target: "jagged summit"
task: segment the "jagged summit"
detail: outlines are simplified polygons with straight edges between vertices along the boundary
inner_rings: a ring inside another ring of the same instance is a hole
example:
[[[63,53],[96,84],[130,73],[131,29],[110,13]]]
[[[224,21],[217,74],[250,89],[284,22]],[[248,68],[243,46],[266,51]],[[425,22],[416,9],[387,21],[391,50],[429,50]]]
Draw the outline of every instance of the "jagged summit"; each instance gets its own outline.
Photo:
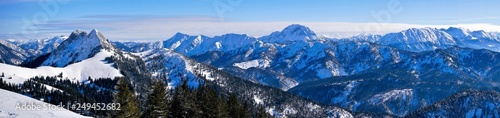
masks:
[[[452,40],[450,35],[445,32],[439,30],[435,28],[409,28],[411,29],[404,30],[400,32],[394,33],[390,33],[384,36],[381,41],[387,41],[391,42],[392,41],[399,40],[400,42],[413,43],[431,42],[436,43],[453,43],[453,40]]]
[[[77,35],[81,33],[85,33],[86,35],[86,32],[80,29],[76,29],[78,30],[73,31],[70,36],[74,34]]]
[[[170,38],[162,42],[162,47],[176,51],[186,55],[191,56],[191,54],[198,54],[202,52],[212,51],[219,50],[232,50],[245,45],[248,45],[255,41],[256,39],[252,37],[245,34],[236,34],[232,33],[226,34],[220,36],[210,37],[203,35],[189,35],[178,32]]]
[[[111,52],[116,51],[116,48],[112,46],[110,42],[109,42],[98,30],[94,29],[89,33],[82,30],[76,30],[72,32],[68,39],[64,41],[58,46],[56,50],[53,51],[41,65],[44,66],[48,66],[63,67],[68,65],[72,63],[78,62],[88,58],[92,57],[103,49]]]
[[[379,39],[378,42],[374,42],[374,43],[378,43],[382,45],[392,46],[401,49],[417,52],[437,49],[438,48],[444,48],[449,47],[453,45],[456,45],[456,43],[452,36],[451,36],[447,33],[441,30],[434,28],[409,28],[411,29],[404,30],[400,32],[386,34]]]

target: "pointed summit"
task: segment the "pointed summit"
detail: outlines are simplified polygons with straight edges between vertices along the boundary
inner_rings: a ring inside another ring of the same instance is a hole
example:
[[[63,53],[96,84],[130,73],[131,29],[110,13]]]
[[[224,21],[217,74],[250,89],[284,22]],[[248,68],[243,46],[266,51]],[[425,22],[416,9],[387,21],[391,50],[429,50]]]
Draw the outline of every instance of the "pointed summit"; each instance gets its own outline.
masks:
[[[102,35],[97,29],[94,29],[88,34],[89,38],[92,37],[100,39],[105,39]]]
[[[173,37],[172,35],[172,38],[179,37],[186,37],[190,35],[184,33],[178,32],[176,34],[175,33]]]
[[[49,56],[41,65],[44,66],[48,66],[63,67],[68,65],[72,63],[78,62],[88,58],[92,57],[103,49],[112,52],[117,50],[111,44],[98,30],[94,29],[90,33],[80,30],[76,30],[72,32],[68,39],[62,42]]]
[[[96,29],[92,29],[91,31],[91,35],[93,33],[100,32]]]

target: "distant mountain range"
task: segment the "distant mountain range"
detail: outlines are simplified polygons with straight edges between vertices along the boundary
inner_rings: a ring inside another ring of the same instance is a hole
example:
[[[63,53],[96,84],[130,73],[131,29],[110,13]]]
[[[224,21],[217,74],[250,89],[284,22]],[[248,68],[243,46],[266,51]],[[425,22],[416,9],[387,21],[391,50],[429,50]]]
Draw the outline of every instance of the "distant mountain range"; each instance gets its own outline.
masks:
[[[190,85],[194,87],[202,83],[212,83],[226,93],[237,92],[241,98],[249,100],[258,105],[264,100],[263,104],[270,113],[279,116],[308,116],[332,116],[323,112],[330,110],[338,114],[333,116],[349,116],[357,117],[366,116],[423,116],[428,117],[441,109],[450,112],[454,109],[465,113],[485,108],[483,102],[491,103],[498,106],[498,102],[494,100],[494,94],[485,90],[499,91],[500,73],[500,34],[481,31],[470,31],[466,29],[451,27],[447,29],[425,28],[413,28],[383,35],[361,35],[348,38],[328,38],[319,36],[307,27],[297,24],[293,24],[279,31],[260,37],[254,37],[244,34],[228,34],[212,37],[202,35],[192,36],[187,34],[179,33],[164,41],[144,42],[110,42],[96,29],[88,33],[78,30],[67,37],[57,37],[49,39],[22,42],[18,41],[0,41],[0,62],[7,64],[33,68],[46,66],[59,67],[66,67],[84,62],[103,52],[110,53],[102,61],[113,65],[123,76],[130,77],[138,90],[144,90],[148,81],[140,78],[153,78],[168,82],[170,87],[176,86],[183,80],[188,80]],[[467,90],[479,91],[483,94],[474,94],[473,97],[485,97],[476,103],[465,106],[448,103],[450,98]],[[441,113],[434,116],[464,116]],[[447,105],[454,108],[436,107],[436,105]],[[499,107],[493,107],[487,111],[495,112]],[[479,116],[496,116],[488,112]],[[313,107],[318,109],[307,111]]]
[[[10,40],[6,41],[4,40],[0,40],[0,51],[3,53],[0,53],[0,62],[8,64],[18,65],[22,63],[23,61],[32,59],[34,58],[48,53],[51,52],[59,46],[59,44],[67,38],[66,36],[57,36],[55,37],[37,40],[19,41],[21,40]]]

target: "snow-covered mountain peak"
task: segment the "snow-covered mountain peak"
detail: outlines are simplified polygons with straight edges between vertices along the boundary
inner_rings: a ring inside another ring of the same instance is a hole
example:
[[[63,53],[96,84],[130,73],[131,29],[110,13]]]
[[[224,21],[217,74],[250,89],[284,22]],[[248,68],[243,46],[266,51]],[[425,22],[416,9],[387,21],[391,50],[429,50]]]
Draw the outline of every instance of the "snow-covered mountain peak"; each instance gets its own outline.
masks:
[[[237,39],[243,37],[252,37],[246,34],[242,34],[230,33],[229,34],[225,34],[220,36],[216,36],[213,38],[219,37],[229,39]]]
[[[496,38],[493,33],[488,33],[483,30],[476,30],[478,31],[473,31],[469,33],[474,37],[479,38],[485,38],[492,39]]]
[[[92,33],[96,34],[94,33],[100,32],[96,29],[92,29],[90,33],[92,34]]]
[[[170,39],[180,39],[191,36],[189,35],[184,33],[178,32],[177,33],[173,35]]]
[[[281,31],[281,33],[288,34],[306,35],[317,35],[307,27],[299,24],[293,24],[291,25],[290,25],[285,28]]]
[[[452,37],[457,38],[463,38],[469,36],[469,32],[470,32],[468,29],[455,27],[449,27],[448,29],[444,30],[446,32],[452,36]]]
[[[426,33],[428,34],[432,33],[441,31],[435,28],[426,27],[424,28],[410,28],[406,30],[401,31],[400,33],[411,34],[424,34]]]
[[[391,42],[397,40],[395,41],[399,41],[397,43],[403,42],[412,43],[423,43],[428,42],[446,44],[453,44],[454,42],[451,36],[445,32],[439,30],[435,28],[409,28],[411,29],[404,30],[398,33],[390,33],[381,38],[383,39],[386,38],[390,38],[382,41],[387,41]]]
[[[89,35],[89,38],[96,38],[100,39],[104,39],[106,38],[102,37],[102,35],[98,30],[94,29],[89,33],[88,37]]]
[[[61,43],[41,65],[44,66],[50,66],[63,67],[72,63],[81,61],[88,58],[92,57],[96,54],[103,49],[110,51],[114,51],[116,50],[111,44],[101,33],[94,29],[90,33],[80,30],[75,30],[66,40]]]
[[[434,28],[409,28],[411,29],[404,30],[400,32],[387,34],[381,37],[377,43],[379,43],[383,45],[393,46],[398,48],[401,49],[418,52],[422,51],[433,50],[437,48],[445,48],[454,45],[456,45],[456,42],[454,41],[452,36],[451,36],[447,33],[441,30]]]
[[[80,29],[78,29],[74,31],[70,34],[69,38],[70,37],[74,37],[80,35],[87,35],[87,32],[84,31]]]
[[[403,32],[440,32],[440,30],[436,28],[426,27],[422,28],[410,28],[406,30],[401,31]]]
[[[220,36],[216,36],[211,39],[221,43],[229,45],[234,44],[238,44],[245,43],[245,45],[248,44],[252,43],[257,40],[253,37],[246,34],[242,34],[228,33],[230,34],[225,34]]]
[[[283,43],[297,41],[303,40],[301,41],[319,40],[318,36],[311,30],[307,27],[302,25],[297,24],[293,24],[289,26],[288,26],[285,28],[280,32],[274,32],[270,35],[268,36],[264,36],[260,38],[259,39],[265,42],[276,43]]]

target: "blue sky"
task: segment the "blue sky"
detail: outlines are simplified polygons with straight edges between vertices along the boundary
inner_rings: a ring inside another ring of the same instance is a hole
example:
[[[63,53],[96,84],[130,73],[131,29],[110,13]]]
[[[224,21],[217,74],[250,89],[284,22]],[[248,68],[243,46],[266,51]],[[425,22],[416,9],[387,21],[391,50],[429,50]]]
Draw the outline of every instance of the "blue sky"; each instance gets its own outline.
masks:
[[[134,41],[139,40],[162,40],[168,38],[177,32],[187,33],[193,35],[202,34],[212,36],[228,33],[246,33],[257,37],[269,34],[274,31],[278,31],[291,24],[302,24],[309,27],[318,34],[347,34],[352,35],[362,33],[384,33],[397,31],[412,27],[427,27],[446,28],[452,26],[469,28],[474,30],[481,29],[489,31],[500,31],[500,8],[496,6],[500,4],[499,0],[484,0],[480,1],[464,0],[314,0],[198,0],[152,0],[145,2],[137,0],[19,0],[15,1],[9,0],[0,0],[0,39],[30,39],[48,37],[59,35],[67,35],[76,29],[88,30],[98,29],[110,40]]]

